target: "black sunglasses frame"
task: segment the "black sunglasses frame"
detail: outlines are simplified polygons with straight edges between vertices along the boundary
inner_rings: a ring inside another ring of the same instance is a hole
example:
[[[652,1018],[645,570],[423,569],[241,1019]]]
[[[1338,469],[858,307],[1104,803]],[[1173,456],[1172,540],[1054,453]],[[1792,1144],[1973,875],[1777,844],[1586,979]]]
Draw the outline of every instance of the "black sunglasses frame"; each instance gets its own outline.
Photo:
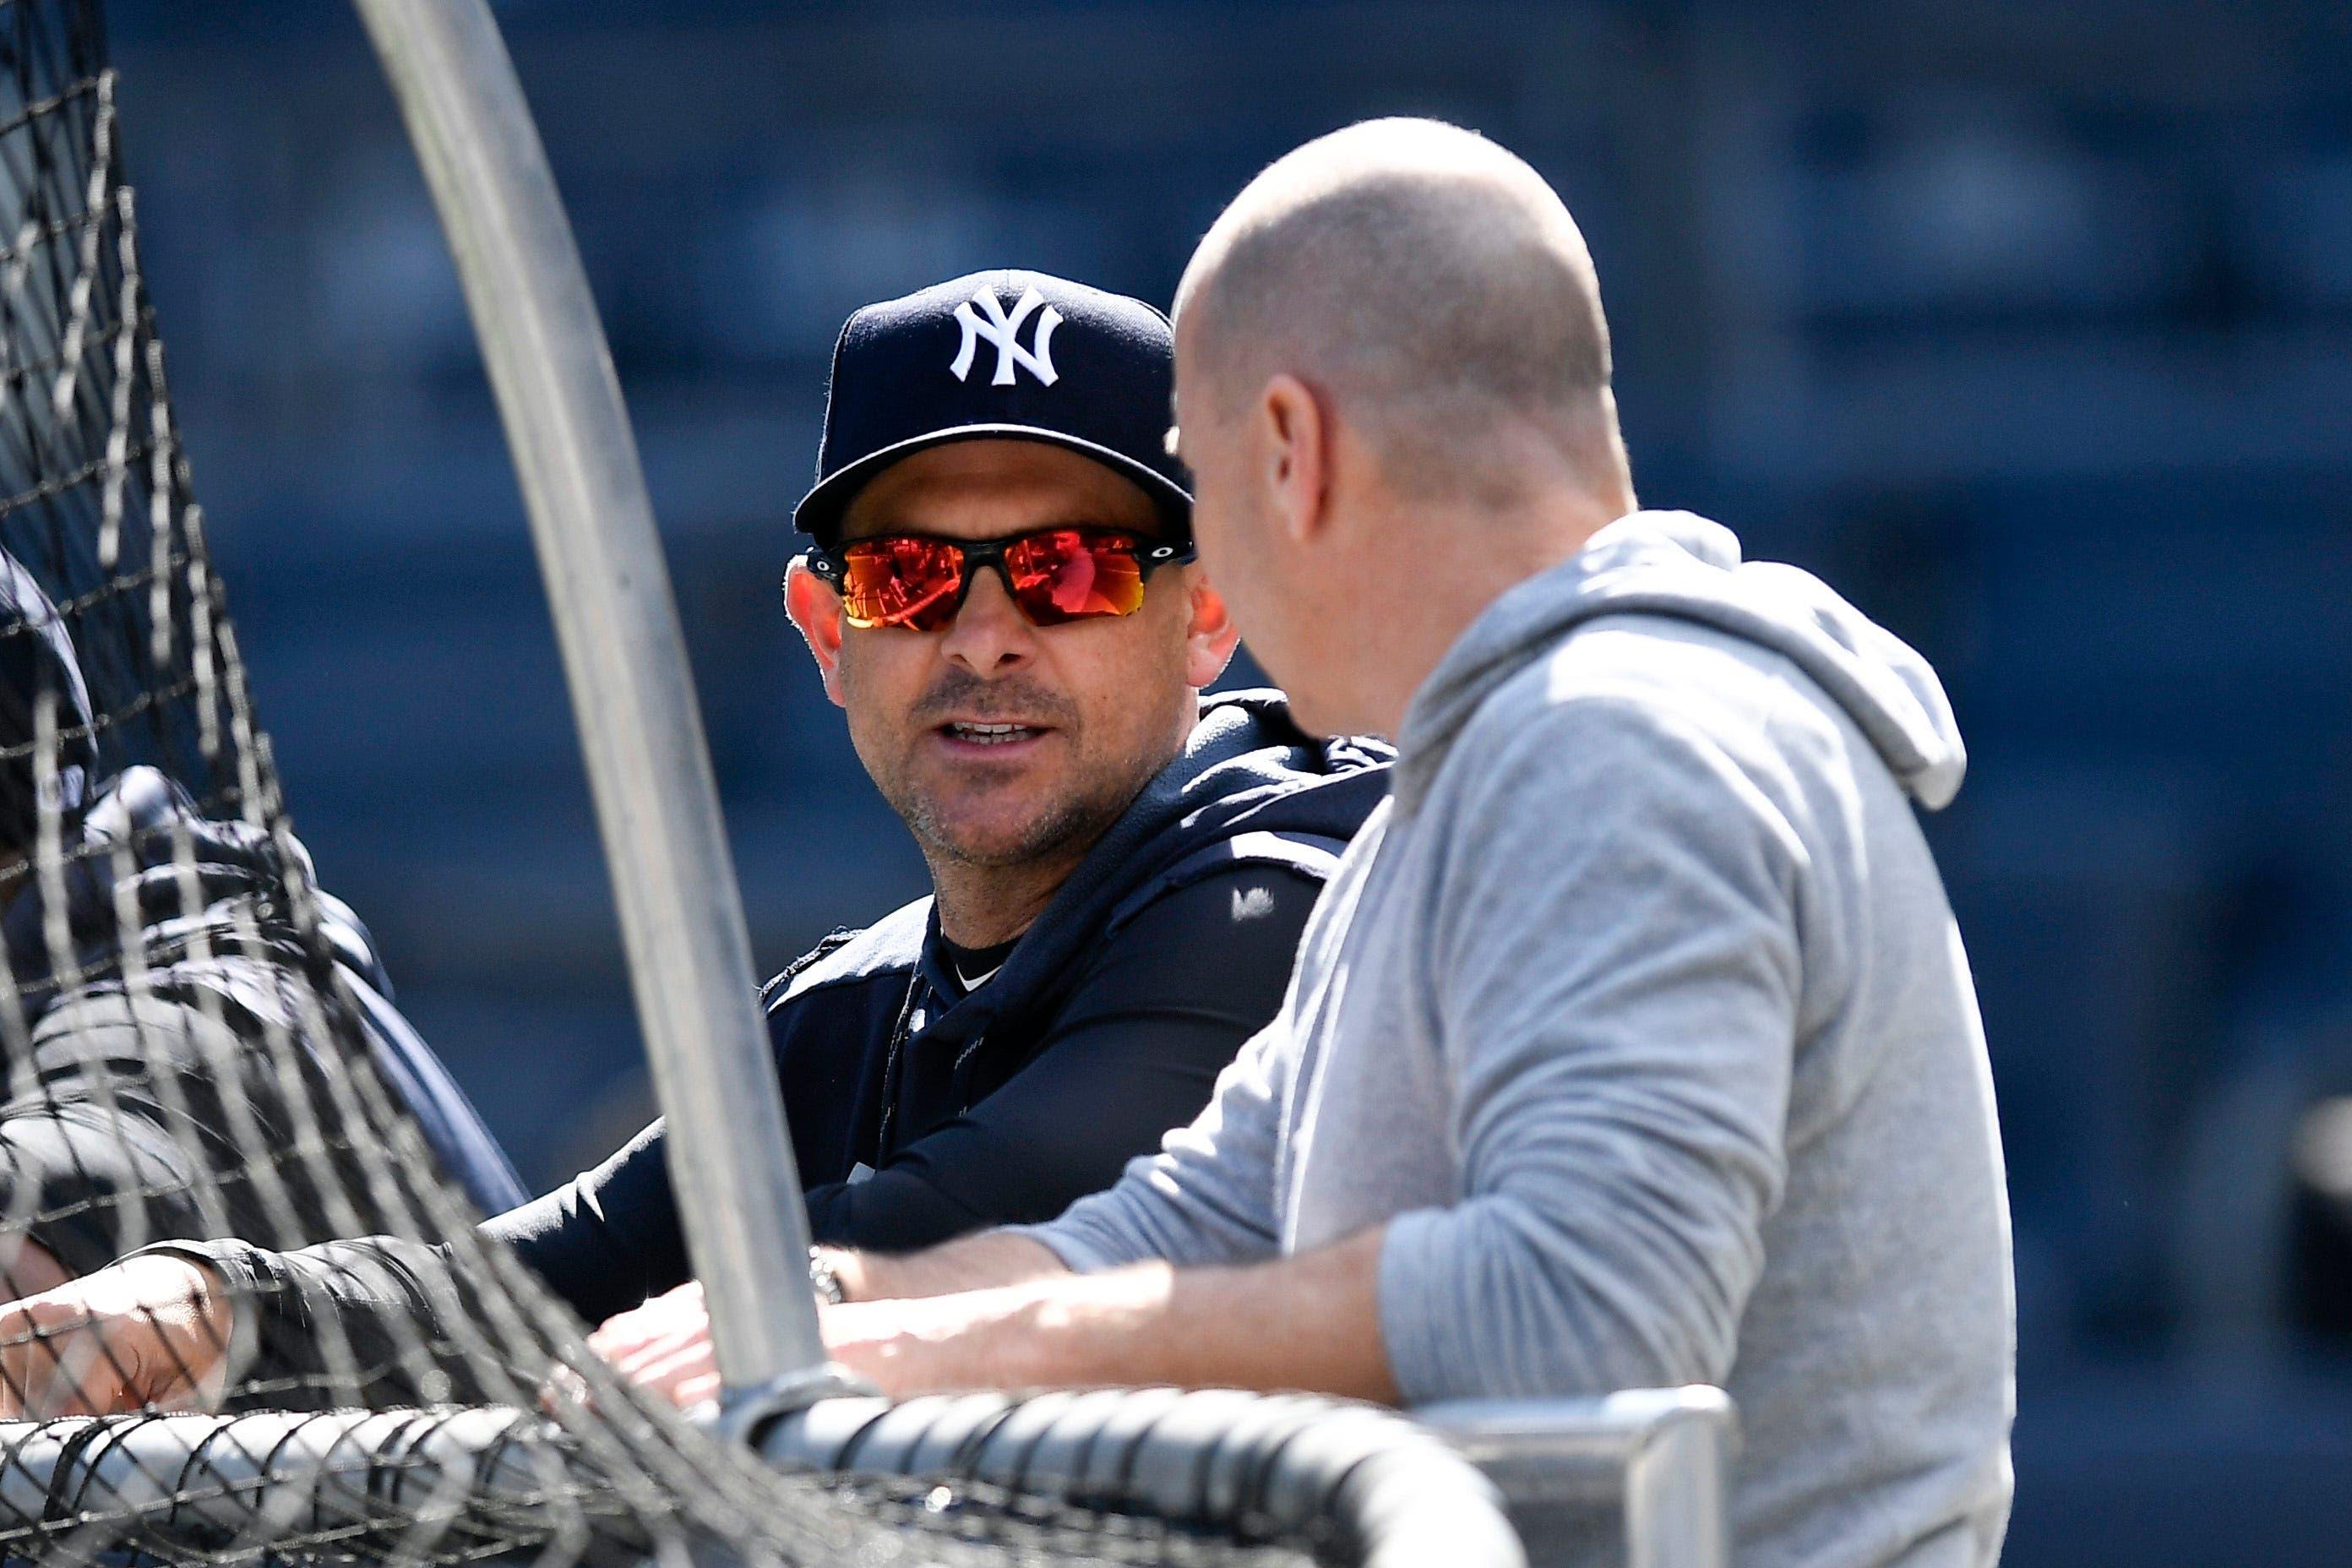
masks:
[[[966,540],[912,531],[869,536],[847,543],[861,543],[881,539],[908,538],[947,546],[959,552],[961,579],[953,611],[960,612],[981,569],[993,566],[1010,595],[1013,586],[1005,554],[1013,546],[1041,535],[1072,531],[1124,539],[1133,545],[1140,580],[1146,583],[1159,567],[1190,563],[1197,558],[1197,547],[1190,538],[1178,542],[1158,541],[1130,530],[1087,525],[1062,524],[986,540]],[[847,572],[846,545],[818,545],[803,552],[799,559],[815,574],[840,593]]]

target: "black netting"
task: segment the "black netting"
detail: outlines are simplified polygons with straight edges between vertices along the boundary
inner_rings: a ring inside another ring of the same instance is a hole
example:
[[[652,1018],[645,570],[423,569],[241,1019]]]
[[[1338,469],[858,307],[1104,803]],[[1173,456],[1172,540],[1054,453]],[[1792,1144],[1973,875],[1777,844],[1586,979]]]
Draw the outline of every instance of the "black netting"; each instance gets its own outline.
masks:
[[[775,1475],[614,1383],[582,1342],[582,1326],[473,1227],[478,1210],[450,1170],[449,1129],[411,1113],[423,1097],[362,924],[314,885],[251,709],[164,388],[162,352],[138,266],[136,202],[122,177],[114,77],[91,0],[0,0],[0,1043],[8,1070],[0,1135],[0,1293],[12,1300],[162,1242],[240,1237],[264,1250],[383,1234],[394,1246],[352,1258],[348,1277],[391,1308],[341,1315],[297,1292],[259,1251],[210,1263],[230,1311],[149,1312],[135,1343],[88,1334],[85,1318],[16,1309],[0,1351],[5,1409],[34,1418],[0,1422],[0,1555],[50,1563],[386,1561],[453,1563],[519,1553],[551,1565],[662,1557],[715,1542],[745,1559],[808,1563],[968,1560],[1233,1561],[1240,1548],[1172,1527],[963,1489]],[[79,1420],[77,1407],[128,1402],[146,1414]],[[155,1268],[191,1273],[180,1254],[147,1252]]]

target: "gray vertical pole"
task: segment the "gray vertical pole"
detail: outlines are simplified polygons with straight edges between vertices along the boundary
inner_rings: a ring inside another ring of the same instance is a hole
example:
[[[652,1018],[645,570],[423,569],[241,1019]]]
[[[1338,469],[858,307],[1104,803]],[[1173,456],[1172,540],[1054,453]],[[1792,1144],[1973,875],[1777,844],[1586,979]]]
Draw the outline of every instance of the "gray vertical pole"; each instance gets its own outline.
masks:
[[[730,1395],[744,1395],[821,1369],[825,1359],[806,1274],[806,1220],[756,991],[746,930],[666,566],[604,336],[542,148],[499,32],[482,0],[354,0],[395,93],[451,246],[513,454],[556,626],[630,960],[633,985],[656,1089],[669,1121],[668,1155],[690,1258],[704,1284],[721,1376]]]

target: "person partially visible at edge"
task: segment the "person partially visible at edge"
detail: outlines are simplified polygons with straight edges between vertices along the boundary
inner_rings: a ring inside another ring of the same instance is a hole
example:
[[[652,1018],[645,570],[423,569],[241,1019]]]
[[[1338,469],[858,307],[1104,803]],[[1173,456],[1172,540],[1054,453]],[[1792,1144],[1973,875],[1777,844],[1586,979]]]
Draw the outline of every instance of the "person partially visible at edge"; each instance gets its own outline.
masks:
[[[907,1258],[842,1255],[833,1264],[851,1300],[823,1313],[833,1354],[890,1391],[1135,1383],[1312,1389],[1394,1402],[1592,1394],[1632,1386],[1722,1384],[1737,1400],[1745,1438],[1732,1499],[1738,1561],[1755,1568],[1991,1563],[2009,1517],[2014,1321],[2004,1175],[1983,1037],[1961,940],[1914,810],[1942,807],[1960,786],[1965,755],[1944,690],[1923,658],[1803,571],[1746,562],[1729,530],[1688,513],[1637,510],[1611,387],[1609,342],[1587,247],[1556,194],[1518,158],[1472,133],[1428,121],[1382,121],[1336,132],[1274,163],[1213,226],[1179,294],[1181,452],[1196,474],[1200,545],[1257,654],[1309,728],[1399,736],[1393,797],[1360,835],[1310,922],[1284,1014],[1244,1052],[1201,1117],[1061,1218]],[[688,1400],[715,1388],[699,1297],[687,1289],[604,1327],[597,1344],[629,1376]]]
[[[22,564],[0,552],[0,954],[14,1003],[0,1011],[8,1072],[0,1113],[0,1295],[26,1295],[94,1270],[157,1238],[271,1234],[289,1246],[336,1235],[319,1191],[329,1179],[351,1187],[363,1214],[373,1195],[352,1155],[375,1131],[325,1125],[323,1152],[298,1154],[297,1096],[331,1111],[323,1074],[343,1070],[312,1009],[316,948],[299,933],[289,900],[317,879],[302,846],[245,823],[208,820],[173,780],[147,765],[104,775],[88,686],[63,617]],[[427,1143],[476,1204],[495,1211],[524,1195],[510,1164],[458,1087],[392,1004],[392,990],[365,927],[340,900],[314,892],[319,932],[342,994],[316,1000],[344,1014],[395,1100],[412,1111]],[[46,872],[38,862],[45,795],[56,847]],[[302,1045],[299,1057],[277,1048],[272,1037]]]
[[[1030,271],[965,277],[855,314],[836,350],[817,485],[795,514],[819,548],[791,568],[784,596],[865,766],[923,850],[934,891],[860,931],[839,933],[769,984],[767,1015],[814,1235],[844,1247],[908,1250],[993,1225],[1049,1220],[1198,1112],[1242,1044],[1276,1012],[1307,913],[1350,838],[1386,792],[1389,750],[1374,742],[1309,739],[1272,690],[1203,696],[1236,647],[1222,598],[1192,562],[1189,492],[1165,442],[1174,349],[1167,320],[1145,304]],[[124,1331],[176,1336],[144,1360],[169,1386],[109,1381],[144,1344],[97,1361],[81,1387],[53,1386],[56,1359],[28,1343],[13,1363],[0,1348],[1,1402],[68,1410],[181,1399],[227,1342],[230,1321],[253,1327],[260,1376],[347,1402],[415,1399],[399,1348],[457,1300],[429,1248],[376,1237],[289,1254],[229,1245],[144,1253],[110,1279],[26,1305],[19,1326],[79,1323],[96,1301],[179,1300],[203,1309],[116,1319]],[[657,1122],[594,1171],[488,1225],[592,1323],[680,1284],[688,1271]],[[324,1312],[335,1312],[387,1373],[379,1388],[336,1386],[320,1359]],[[454,1365],[438,1396],[472,1391],[471,1368]]]

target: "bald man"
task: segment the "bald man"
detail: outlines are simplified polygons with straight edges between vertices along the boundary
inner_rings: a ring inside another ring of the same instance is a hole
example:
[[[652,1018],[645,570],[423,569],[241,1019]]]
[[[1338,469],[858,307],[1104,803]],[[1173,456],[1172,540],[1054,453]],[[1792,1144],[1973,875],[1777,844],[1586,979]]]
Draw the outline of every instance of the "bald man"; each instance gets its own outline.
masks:
[[[1986,1564],[1997,1557],[2009,1508],[2014,1338],[2004,1184],[1984,1047],[1961,942],[1914,812],[1949,801],[1965,766],[1948,700],[1927,663],[1806,574],[1742,561],[1728,531],[1688,514],[1638,512],[1614,411],[1607,331],[1588,251],[1559,197],[1521,161],[1468,132],[1424,121],[1382,121],[1313,142],[1261,174],[1203,240],[1178,299],[1181,451],[1196,473],[1199,544],[1253,647],[1312,727],[1399,736],[1395,787],[1318,904],[1282,1015],[1244,1051],[1202,1118],[1058,1220],[903,1258],[834,1258],[849,1301],[824,1315],[835,1354],[892,1390],[1150,1382],[1312,1388],[1391,1401],[1582,1394],[1636,1385],[1724,1383],[1739,1402],[1747,1439],[1734,1507],[1739,1560],[1755,1565]],[[690,1296],[606,1326],[602,1347],[641,1379],[691,1400],[715,1388]]]

